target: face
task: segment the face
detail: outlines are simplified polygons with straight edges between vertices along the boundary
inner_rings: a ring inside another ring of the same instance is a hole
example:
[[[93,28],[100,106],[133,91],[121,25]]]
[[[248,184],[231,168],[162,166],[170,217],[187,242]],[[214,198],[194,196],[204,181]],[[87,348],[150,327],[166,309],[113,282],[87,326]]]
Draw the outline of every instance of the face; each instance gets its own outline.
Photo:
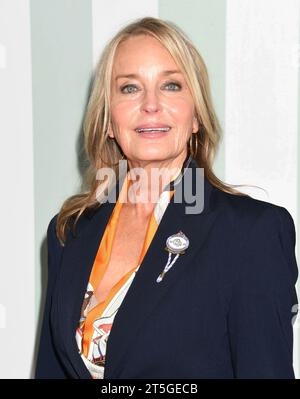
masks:
[[[175,164],[177,159],[184,160],[187,152],[187,143],[192,133],[196,133],[199,127],[194,112],[194,104],[192,96],[184,77],[171,55],[156,39],[145,35],[140,35],[129,39],[118,46],[112,73],[111,92],[111,114],[112,124],[109,130],[109,136],[115,138],[128,160],[140,163],[171,161]],[[139,133],[135,129],[143,125],[148,125],[148,127],[171,127],[168,132],[154,131],[150,133]]]

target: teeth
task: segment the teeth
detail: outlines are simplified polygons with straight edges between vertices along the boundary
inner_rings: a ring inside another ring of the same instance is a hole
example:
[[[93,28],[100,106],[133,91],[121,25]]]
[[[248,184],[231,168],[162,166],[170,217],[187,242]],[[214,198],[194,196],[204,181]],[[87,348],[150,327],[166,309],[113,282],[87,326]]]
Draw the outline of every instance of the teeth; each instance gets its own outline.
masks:
[[[169,131],[170,129],[170,127],[162,127],[160,128],[145,128],[135,129],[139,132],[141,132],[148,131],[146,132],[157,131]]]

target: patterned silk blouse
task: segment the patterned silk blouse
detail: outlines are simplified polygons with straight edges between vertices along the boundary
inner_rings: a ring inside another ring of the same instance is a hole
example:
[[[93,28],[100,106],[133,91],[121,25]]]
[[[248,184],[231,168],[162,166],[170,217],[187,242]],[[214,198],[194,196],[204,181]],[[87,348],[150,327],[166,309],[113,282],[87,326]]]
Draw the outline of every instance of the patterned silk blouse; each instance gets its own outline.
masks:
[[[174,193],[171,182],[169,189],[162,192],[157,202],[151,215],[139,260],[137,265],[133,265],[132,269],[126,274],[112,287],[105,300],[98,302],[94,293],[103,277],[108,266],[118,219],[123,204],[120,199],[127,195],[128,189],[132,182],[129,178],[129,173],[127,173],[122,186],[121,191],[105,230],[95,258],[83,302],[81,311],[81,315],[77,329],[75,334],[79,352],[83,361],[94,379],[102,379],[104,375],[106,348],[114,318],[133,280],[142,261],[153,238],[165,211]]]

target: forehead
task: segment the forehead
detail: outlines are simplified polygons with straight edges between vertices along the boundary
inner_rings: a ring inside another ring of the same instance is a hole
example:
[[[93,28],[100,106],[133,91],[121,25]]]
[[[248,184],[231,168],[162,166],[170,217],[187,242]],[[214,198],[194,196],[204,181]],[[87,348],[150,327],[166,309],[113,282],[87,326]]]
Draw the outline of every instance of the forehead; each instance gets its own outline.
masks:
[[[172,56],[166,48],[156,39],[147,35],[141,35],[137,36],[134,36],[127,39],[118,46],[115,56],[113,66],[113,74],[121,72],[141,72],[145,69],[159,70],[160,68],[178,70],[180,69]]]

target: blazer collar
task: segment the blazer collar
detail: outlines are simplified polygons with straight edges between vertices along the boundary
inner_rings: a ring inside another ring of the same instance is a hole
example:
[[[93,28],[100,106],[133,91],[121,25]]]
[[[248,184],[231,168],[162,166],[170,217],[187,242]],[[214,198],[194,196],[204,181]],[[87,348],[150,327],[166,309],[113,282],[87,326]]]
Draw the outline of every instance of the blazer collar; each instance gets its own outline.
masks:
[[[213,187],[203,174],[195,161],[188,157],[183,165],[184,173],[174,181],[174,186],[170,185],[171,189],[175,187],[175,192],[165,212],[146,254],[130,287],[115,317],[107,345],[105,373],[103,378],[117,378],[122,368],[130,357],[130,352],[134,347],[134,339],[150,315],[181,277],[184,272],[193,265],[193,257],[197,254],[199,260],[204,242],[210,231],[218,213],[213,207],[212,196]],[[53,301],[52,321],[57,339],[62,344],[60,349],[64,356],[66,365],[70,374],[75,378],[92,378],[79,355],[75,336],[75,332],[78,324],[83,299],[95,257],[108,221],[114,207],[114,203],[106,202],[95,211],[83,217],[78,233],[65,246]],[[180,255],[176,263],[168,272],[161,283],[157,284],[156,279],[167,262],[168,254],[165,250],[167,237],[181,231],[188,237],[190,244],[184,255]],[[194,205],[196,200],[191,204],[183,195],[183,202],[176,202],[176,190],[192,190],[194,193],[197,185],[204,200],[202,212],[197,214],[189,213],[188,208]],[[124,334],[130,327],[130,332]]]

